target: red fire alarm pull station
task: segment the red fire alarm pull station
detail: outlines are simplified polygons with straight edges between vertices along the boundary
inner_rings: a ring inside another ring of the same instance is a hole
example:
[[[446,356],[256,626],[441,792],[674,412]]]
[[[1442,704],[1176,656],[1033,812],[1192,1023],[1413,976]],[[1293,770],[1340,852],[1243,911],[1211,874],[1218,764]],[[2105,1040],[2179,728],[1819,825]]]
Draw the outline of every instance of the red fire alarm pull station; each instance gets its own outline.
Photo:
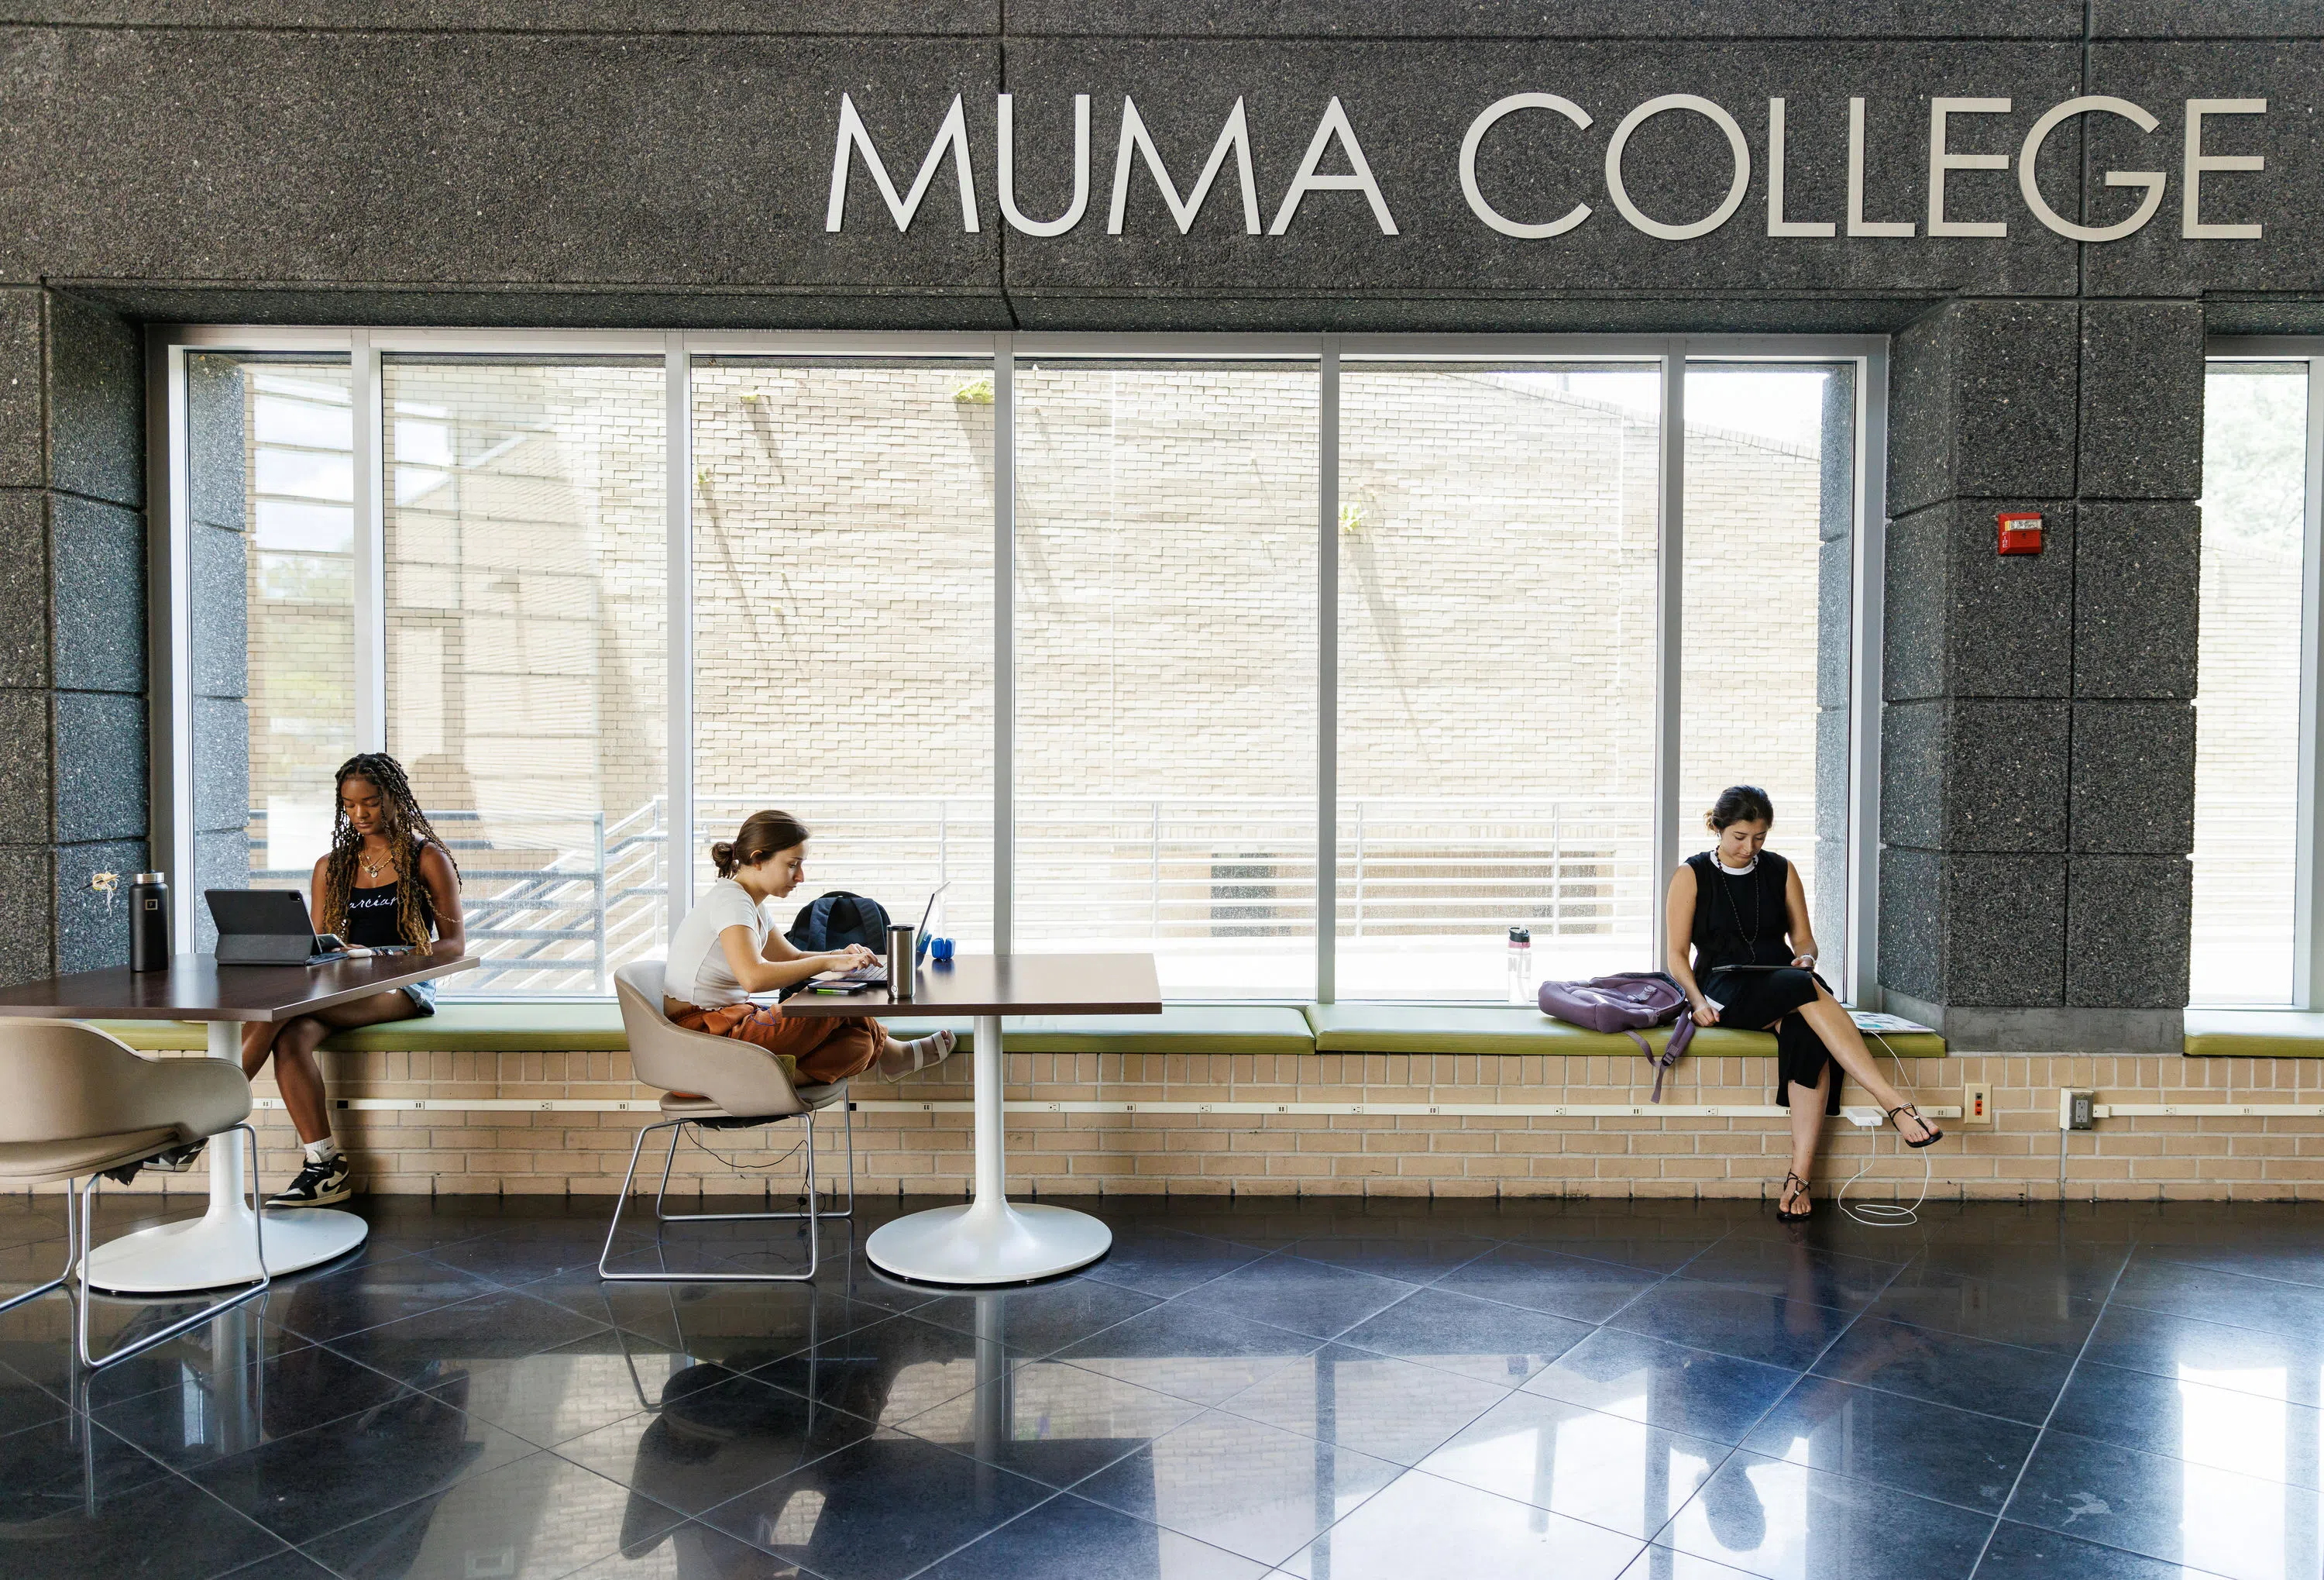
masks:
[[[2040,554],[2043,547],[2042,514],[2037,512],[2004,512],[1997,516],[1999,531],[1998,550],[2001,555]]]

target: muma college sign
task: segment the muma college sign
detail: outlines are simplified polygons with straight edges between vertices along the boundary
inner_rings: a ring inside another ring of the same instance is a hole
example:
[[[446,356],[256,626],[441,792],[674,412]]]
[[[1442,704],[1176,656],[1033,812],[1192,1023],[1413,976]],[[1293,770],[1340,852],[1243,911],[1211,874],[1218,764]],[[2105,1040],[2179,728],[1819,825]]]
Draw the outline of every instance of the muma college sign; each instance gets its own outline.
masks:
[[[1924,200],[1916,217],[1871,217],[1867,205],[1868,98],[1849,99],[1844,213],[1793,213],[1786,205],[1787,132],[1784,97],[1766,99],[1763,127],[1766,162],[1765,234],[1771,237],[2006,237],[2024,218],[2072,241],[2107,244],[2134,236],[2157,219],[2175,182],[2177,235],[2190,240],[2258,239],[2263,234],[2231,177],[2265,171],[2264,156],[2211,151],[2219,118],[2266,115],[2264,97],[2189,97],[2153,108],[2120,97],[2085,94],[2046,106],[2019,134],[1997,120],[2018,112],[2010,97],[1936,97],[1926,99]],[[1300,219],[1304,199],[1319,191],[1356,192],[1380,235],[1397,236],[1397,194],[1382,186],[1342,99],[1328,99],[1288,187],[1267,202],[1255,178],[1246,102],[1236,98],[1202,165],[1170,171],[1132,97],[1122,98],[1103,210],[1106,233],[1121,235],[1133,187],[1149,180],[1182,236],[1224,184],[1245,234],[1285,236]],[[1645,99],[1619,117],[1598,161],[1580,145],[1574,154],[1618,221],[1653,238],[1682,242],[1712,234],[1737,218],[1753,179],[1753,147],[1737,114],[1704,96],[1674,92]],[[954,96],[908,189],[900,188],[849,94],[839,102],[824,229],[844,230],[850,182],[859,172],[875,187],[899,232],[908,231],[949,162],[964,232],[980,232],[975,150],[963,97]],[[1573,97],[1525,91],[1485,104],[1446,146],[1442,179],[1455,183],[1477,224],[1503,236],[1537,242],[1568,235],[1600,217],[1599,203],[1585,199],[1546,217],[1510,214],[1479,179],[1480,153],[1518,116],[1545,117],[1585,132],[1597,118]],[[1651,213],[1625,183],[1625,161],[1636,133],[1664,115],[1701,117],[1723,136],[1732,170],[1723,198],[1700,215]],[[2037,173],[2050,141],[2078,117],[2107,117],[2132,125],[2154,151],[2140,168],[2096,171],[2093,186],[2121,190],[2118,209],[2080,223],[2046,197]],[[1073,96],[1072,199],[1059,213],[1038,218],[1019,208],[1013,95],[997,95],[993,153],[1000,214],[1010,229],[1038,237],[1058,237],[1093,222],[1093,97]],[[1053,160],[1054,149],[1025,157]]]

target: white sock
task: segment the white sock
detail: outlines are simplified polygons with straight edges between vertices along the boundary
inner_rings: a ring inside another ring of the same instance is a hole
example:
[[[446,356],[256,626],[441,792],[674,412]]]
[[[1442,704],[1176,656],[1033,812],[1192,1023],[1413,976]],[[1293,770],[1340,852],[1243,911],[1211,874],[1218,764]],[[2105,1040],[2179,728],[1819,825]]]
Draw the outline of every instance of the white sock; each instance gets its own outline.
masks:
[[[335,1137],[327,1137],[319,1141],[303,1145],[303,1151],[306,1160],[311,1163],[327,1163],[340,1155],[340,1148]]]

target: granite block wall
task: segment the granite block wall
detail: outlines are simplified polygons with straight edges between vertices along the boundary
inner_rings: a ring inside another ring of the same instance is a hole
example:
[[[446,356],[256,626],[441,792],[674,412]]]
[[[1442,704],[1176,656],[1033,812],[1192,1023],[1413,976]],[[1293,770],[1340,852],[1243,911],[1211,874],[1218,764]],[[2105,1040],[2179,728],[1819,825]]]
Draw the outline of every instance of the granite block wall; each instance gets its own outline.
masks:
[[[2200,552],[2202,310],[2196,303],[1972,301],[1941,307],[1898,336],[1895,357],[1883,777],[1883,982],[1894,1006],[1941,1026],[1961,1046],[1995,1049],[2177,1048],[2187,993],[2193,832],[2195,660]],[[2039,510],[2045,538],[2040,555],[1999,554],[1998,513]]]
[[[0,288],[0,983],[126,961],[128,887],[147,862],[146,561],[142,346],[135,330],[114,312],[58,291]]]

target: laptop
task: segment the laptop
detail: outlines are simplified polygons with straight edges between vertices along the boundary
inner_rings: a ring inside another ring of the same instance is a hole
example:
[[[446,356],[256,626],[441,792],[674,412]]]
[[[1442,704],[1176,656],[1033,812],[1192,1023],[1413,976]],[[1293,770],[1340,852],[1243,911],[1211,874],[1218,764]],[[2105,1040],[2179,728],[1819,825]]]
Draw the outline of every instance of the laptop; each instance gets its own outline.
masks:
[[[207,889],[204,893],[218,933],[216,956],[219,965],[289,966],[318,965],[349,957],[347,948],[334,936],[315,934],[303,895],[289,890]]]

